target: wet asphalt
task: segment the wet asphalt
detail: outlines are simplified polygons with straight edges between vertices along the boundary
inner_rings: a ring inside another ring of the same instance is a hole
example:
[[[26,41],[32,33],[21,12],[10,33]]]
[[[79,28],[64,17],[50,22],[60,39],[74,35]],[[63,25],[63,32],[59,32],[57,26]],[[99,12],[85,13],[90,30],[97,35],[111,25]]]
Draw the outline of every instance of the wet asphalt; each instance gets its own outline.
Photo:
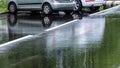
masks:
[[[39,14],[35,15],[29,14],[16,14],[18,15],[10,14],[4,14],[0,16],[0,64],[0,68],[111,68],[108,66],[116,65],[114,66],[119,67],[113,62],[112,61],[110,65],[109,63],[110,61],[115,60],[117,60],[115,58],[111,58],[110,60],[106,61],[106,64],[104,64],[105,60],[105,57],[107,60],[110,55],[109,52],[112,53],[108,50],[113,50],[111,49],[116,47],[115,46],[111,48],[108,46],[106,46],[113,42],[109,42],[109,39],[113,39],[111,37],[113,33],[115,36],[119,36],[114,34],[117,34],[113,32],[112,33],[108,33],[110,28],[108,27],[112,27],[115,31],[115,24],[111,25],[108,23],[106,23],[106,18],[104,17],[98,17],[92,18],[85,15],[89,14],[90,13],[85,14],[87,13],[80,14],[82,13],[74,12],[76,13],[69,14],[67,15],[63,13],[50,15],[43,15]],[[119,56],[118,54],[114,54],[115,57]],[[114,39],[113,44],[118,39]],[[107,54],[108,57],[106,57]],[[111,45],[112,46],[115,44]]]
[[[69,14],[65,14],[63,13],[50,15],[36,14],[25,13],[13,14],[3,14],[0,16],[1,30],[1,38],[4,38],[2,39],[1,39],[1,43],[3,43],[19,38],[29,35],[33,35],[38,34],[44,32],[44,30],[54,27],[76,19],[82,19],[83,15],[81,13],[75,12],[76,13]]]

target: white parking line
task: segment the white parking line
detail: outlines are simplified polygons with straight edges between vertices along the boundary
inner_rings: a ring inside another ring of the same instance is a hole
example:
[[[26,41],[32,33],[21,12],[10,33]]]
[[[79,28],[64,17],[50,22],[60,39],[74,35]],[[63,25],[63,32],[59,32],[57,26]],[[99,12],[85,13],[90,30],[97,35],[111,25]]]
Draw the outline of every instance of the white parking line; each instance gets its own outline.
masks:
[[[46,32],[59,28],[69,24],[74,22],[78,20],[77,19],[72,21],[71,21],[58,26],[45,30]]]
[[[13,40],[14,41],[10,41],[6,43],[0,45],[0,48],[6,46],[10,45],[11,44],[18,44],[16,42],[24,41],[26,39],[34,37],[32,36],[34,35],[29,35],[27,36]]]
[[[26,40],[27,39],[33,38],[38,36],[34,35],[27,35],[29,36],[25,36],[21,38],[16,39],[12,41],[7,42],[0,45],[0,48],[6,46],[13,44],[18,44],[19,41],[19,43]],[[45,32],[38,34],[36,35],[40,35],[46,32],[59,28],[72,23],[78,20],[74,20],[69,22],[68,22],[58,26],[45,30]]]

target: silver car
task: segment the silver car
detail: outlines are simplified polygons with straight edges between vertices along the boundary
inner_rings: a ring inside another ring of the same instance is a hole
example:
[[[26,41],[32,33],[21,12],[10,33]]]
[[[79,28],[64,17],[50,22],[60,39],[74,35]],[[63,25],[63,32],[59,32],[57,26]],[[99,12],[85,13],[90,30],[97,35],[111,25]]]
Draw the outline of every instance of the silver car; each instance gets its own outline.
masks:
[[[7,0],[8,9],[10,13],[17,13],[17,11],[24,10],[25,10],[29,11],[34,12],[42,10],[44,14],[50,14],[54,12],[63,11],[66,13],[70,13],[75,7],[76,3],[75,4],[74,0]]]

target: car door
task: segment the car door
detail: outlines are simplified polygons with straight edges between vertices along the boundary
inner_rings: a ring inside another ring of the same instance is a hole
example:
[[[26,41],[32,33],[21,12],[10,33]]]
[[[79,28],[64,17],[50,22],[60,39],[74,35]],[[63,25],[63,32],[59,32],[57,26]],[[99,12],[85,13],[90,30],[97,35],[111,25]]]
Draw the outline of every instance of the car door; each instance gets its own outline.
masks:
[[[33,0],[17,0],[18,4],[18,8],[21,9],[31,9],[31,1]]]
[[[31,3],[32,7],[31,8],[40,10],[41,9],[42,1],[45,1],[43,0],[31,0]]]

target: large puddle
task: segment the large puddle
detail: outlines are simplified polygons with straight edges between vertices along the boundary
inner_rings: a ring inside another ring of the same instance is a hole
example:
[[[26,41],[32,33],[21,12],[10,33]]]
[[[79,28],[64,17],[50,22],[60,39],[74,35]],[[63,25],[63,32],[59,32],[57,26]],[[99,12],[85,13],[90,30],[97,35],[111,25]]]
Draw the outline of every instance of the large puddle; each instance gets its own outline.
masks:
[[[9,36],[12,37],[14,39],[18,36],[23,35],[28,33],[33,34],[33,38],[35,36],[36,38],[26,40],[22,42],[17,42],[14,44],[9,44],[8,46],[4,46],[0,48],[0,68],[119,68],[120,66],[120,61],[119,59],[120,55],[119,50],[120,52],[120,43],[119,45],[120,39],[120,18],[111,17],[109,18],[93,18],[83,17],[82,19],[57,29],[47,32],[44,33],[38,36],[37,36],[36,32],[33,32],[36,30],[40,31],[39,30],[38,28],[29,28],[31,27],[29,26],[34,27],[34,25],[26,26],[22,24],[24,27],[20,28],[20,30],[23,29],[20,33],[18,26],[13,28],[14,27],[8,27],[12,29],[13,29],[13,31],[11,30],[13,35]],[[27,30],[27,26],[28,27],[28,31],[23,31],[26,30]],[[19,31],[17,32],[14,32],[14,30]],[[36,27],[40,25],[35,25],[35,27]],[[30,32],[29,31],[29,29],[33,31]],[[33,23],[37,21],[36,19]],[[21,22],[22,22],[22,20],[18,21]],[[62,21],[61,17],[60,20],[61,21]],[[27,22],[31,22],[33,21],[29,21]],[[24,17],[23,21],[25,19]]]

